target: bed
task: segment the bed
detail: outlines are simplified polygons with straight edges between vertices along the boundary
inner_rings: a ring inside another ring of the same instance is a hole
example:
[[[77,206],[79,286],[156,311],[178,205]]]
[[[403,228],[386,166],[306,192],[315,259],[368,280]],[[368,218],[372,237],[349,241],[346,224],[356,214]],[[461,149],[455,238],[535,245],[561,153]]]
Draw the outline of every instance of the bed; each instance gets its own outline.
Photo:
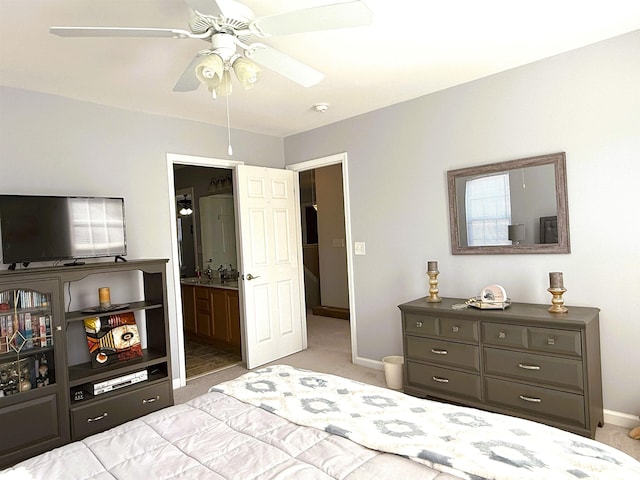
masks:
[[[0,473],[1,480],[20,479],[110,480],[115,479],[342,479],[346,480],[419,478],[428,480],[479,479],[621,479],[640,478],[640,463],[622,452],[593,440],[530,421],[408,396],[402,393],[327,374],[278,365],[259,369],[212,387],[209,392],[186,403],[172,406],[104,432],[36,456]]]

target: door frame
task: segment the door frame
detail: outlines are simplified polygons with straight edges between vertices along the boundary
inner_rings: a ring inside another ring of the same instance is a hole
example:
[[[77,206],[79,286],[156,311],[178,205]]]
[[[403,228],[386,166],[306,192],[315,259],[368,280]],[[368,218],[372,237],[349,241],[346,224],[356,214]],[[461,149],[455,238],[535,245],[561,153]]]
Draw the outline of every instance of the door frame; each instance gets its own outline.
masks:
[[[171,249],[170,265],[171,271],[166,274],[173,278],[173,296],[168,291],[168,310],[174,308],[176,322],[174,328],[176,342],[171,344],[173,350],[177,344],[177,355],[179,378],[173,380],[173,389],[186,386],[186,370],[184,344],[184,334],[182,312],[182,302],[180,286],[180,274],[177,238],[177,221],[170,221]],[[170,219],[176,219],[175,186],[173,170],[174,164],[233,169],[238,165],[243,165],[245,162],[239,161],[171,153],[166,153],[169,199]],[[171,359],[177,358],[175,352]],[[166,289],[171,287],[169,281]]]
[[[355,302],[355,295],[353,259],[350,210],[348,166],[348,156],[346,152],[340,153],[288,165],[284,168],[297,172],[306,171],[337,164],[341,164],[342,170],[343,203],[345,222],[348,287],[350,322],[351,342],[351,353],[352,363],[367,367],[379,369],[379,365],[373,367],[370,361],[359,358],[357,347],[357,326]],[[300,270],[301,279],[303,277],[303,265],[301,261]],[[302,244],[299,244],[299,251],[300,258],[302,258]]]

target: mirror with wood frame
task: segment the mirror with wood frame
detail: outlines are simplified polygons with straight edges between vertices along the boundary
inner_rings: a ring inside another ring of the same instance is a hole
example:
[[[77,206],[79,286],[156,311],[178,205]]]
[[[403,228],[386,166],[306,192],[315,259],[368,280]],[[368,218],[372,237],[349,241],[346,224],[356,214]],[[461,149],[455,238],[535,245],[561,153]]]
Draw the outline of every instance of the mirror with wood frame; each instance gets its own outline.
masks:
[[[453,170],[447,172],[452,254],[561,254],[570,252],[565,152],[556,153],[491,164]]]

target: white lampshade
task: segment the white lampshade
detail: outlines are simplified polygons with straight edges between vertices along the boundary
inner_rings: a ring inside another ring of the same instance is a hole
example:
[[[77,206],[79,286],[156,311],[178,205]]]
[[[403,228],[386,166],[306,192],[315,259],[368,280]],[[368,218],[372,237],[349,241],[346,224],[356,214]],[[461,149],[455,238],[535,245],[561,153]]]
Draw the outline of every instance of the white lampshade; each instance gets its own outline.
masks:
[[[262,75],[262,71],[255,63],[244,57],[238,57],[233,64],[233,69],[238,79],[245,89],[250,89],[259,81]]]
[[[212,92],[220,85],[225,70],[223,61],[221,57],[214,53],[204,57],[200,63],[196,66],[195,71],[197,78],[202,84],[206,85],[209,91]]]

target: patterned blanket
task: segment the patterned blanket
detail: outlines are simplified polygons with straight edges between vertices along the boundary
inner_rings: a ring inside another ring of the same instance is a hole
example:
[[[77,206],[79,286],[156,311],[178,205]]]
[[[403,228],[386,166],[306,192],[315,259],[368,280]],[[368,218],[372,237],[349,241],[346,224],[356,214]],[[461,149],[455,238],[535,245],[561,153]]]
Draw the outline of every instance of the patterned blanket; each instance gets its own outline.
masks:
[[[640,478],[640,463],[622,452],[599,442],[535,422],[493,413],[416,398],[394,391],[331,375],[283,366],[273,366],[250,372],[236,379],[222,383],[211,388],[281,416],[296,424],[309,426],[342,436],[369,448],[401,455],[461,478],[502,480],[523,479],[599,479],[606,480]]]

